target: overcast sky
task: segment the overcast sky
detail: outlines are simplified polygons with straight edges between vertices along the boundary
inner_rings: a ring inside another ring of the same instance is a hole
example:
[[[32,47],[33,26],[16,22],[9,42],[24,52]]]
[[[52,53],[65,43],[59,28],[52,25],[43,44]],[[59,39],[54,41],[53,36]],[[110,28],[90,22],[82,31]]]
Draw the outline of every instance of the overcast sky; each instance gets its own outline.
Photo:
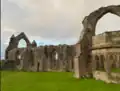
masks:
[[[82,30],[82,25],[81,23],[84,17],[94,10],[99,8],[99,7],[113,4],[116,5],[120,4],[120,0],[1,0],[2,8],[1,12],[2,16],[1,21],[2,29],[1,27],[2,42],[1,40],[2,53],[3,55],[4,50],[8,44],[9,38],[12,34],[18,35],[21,32],[25,32],[25,33],[31,41],[34,40],[36,40],[38,44],[55,44],[62,43],[73,44],[77,42],[80,35],[80,31]],[[101,33],[105,31],[112,31],[120,29],[120,19],[118,16],[110,14],[108,14],[101,18],[97,25],[96,30],[97,33]]]

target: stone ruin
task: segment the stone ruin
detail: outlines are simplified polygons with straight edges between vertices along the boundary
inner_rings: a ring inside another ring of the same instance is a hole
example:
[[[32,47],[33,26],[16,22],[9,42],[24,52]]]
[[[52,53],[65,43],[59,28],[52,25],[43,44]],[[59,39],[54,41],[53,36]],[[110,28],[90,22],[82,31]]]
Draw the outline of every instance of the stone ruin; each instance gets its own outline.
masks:
[[[117,63],[118,63],[117,67],[120,68],[120,39],[118,38],[119,36],[120,38],[120,32],[118,33],[117,31],[118,37],[117,36],[118,39],[117,44],[113,44],[113,39],[115,33],[109,33],[105,33],[105,37],[103,34],[102,37],[96,37],[95,35],[95,31],[96,25],[99,19],[105,15],[105,14],[110,13],[120,16],[120,5],[109,5],[111,6],[103,7],[102,7],[89,14],[90,15],[86,16],[82,22],[83,26],[84,27],[82,31],[78,42],[74,45],[61,45],[55,46],[51,45],[47,46],[41,46],[37,47],[37,45],[35,41],[34,41],[31,43],[23,32],[17,36],[15,38],[14,34],[10,39],[9,45],[6,50],[5,55],[5,59],[8,61],[14,61],[16,65],[16,69],[20,70],[31,71],[74,71],[74,75],[76,78],[80,78],[85,77],[85,76],[90,77],[90,75],[94,74],[97,69],[100,68],[104,68],[107,74],[110,75],[111,73],[111,69],[113,62],[114,64],[113,60],[117,60],[116,64]],[[25,48],[17,48],[18,44],[18,43],[20,39],[24,39],[26,41],[27,45],[27,47]],[[102,42],[104,45],[101,45],[94,41],[98,41],[101,43],[98,39],[102,40]],[[111,50],[112,52],[114,51],[115,56],[111,56]],[[110,38],[110,36],[113,36],[113,37]],[[110,58],[112,57],[113,59]],[[111,59],[112,61],[109,60]],[[103,60],[105,61],[100,61]]]
[[[74,76],[77,78],[81,78],[86,76],[90,76],[90,74],[94,74],[94,73],[97,69],[97,64],[98,62],[96,61],[99,61],[99,56],[97,60],[95,59],[94,59],[94,55],[92,54],[98,53],[94,51],[95,49],[94,44],[93,46],[94,40],[93,36],[95,36],[95,31],[96,25],[99,19],[103,17],[105,14],[110,13],[114,14],[120,17],[120,5],[109,5],[111,6],[103,7],[102,7],[97,10],[96,10],[88,15],[88,16],[85,17],[82,23],[84,28],[83,29],[79,40],[77,44],[76,45],[76,54],[74,58],[75,58],[74,61],[75,72]],[[112,38],[109,38],[113,35],[109,33],[109,34],[107,33],[104,39],[101,40],[104,40],[106,44],[103,45],[105,46],[100,46],[96,48],[99,49],[101,48],[105,51],[102,51],[102,52],[104,56],[102,57],[104,61],[103,63],[104,67],[103,67],[105,70],[107,74],[107,78],[108,77],[112,78],[111,71],[111,69],[112,67],[109,56],[110,56],[112,52],[117,56],[112,59],[111,60],[116,60],[114,59],[118,60],[119,65],[120,64],[119,62],[120,58],[119,60],[120,55],[120,39],[118,39],[119,43],[118,43],[114,45],[113,42]],[[119,33],[118,32],[118,37],[120,37]],[[110,52],[111,50],[115,50],[114,51]],[[102,50],[98,50],[96,51],[100,51]],[[96,58],[96,55],[95,57]],[[120,76],[119,77],[120,79]]]
[[[90,15],[86,16],[82,22],[84,28],[83,29],[79,40],[77,44],[76,45],[76,53],[74,61],[75,63],[74,62],[75,70],[75,77],[80,78],[83,76],[85,76],[91,74],[92,74],[92,72],[96,70],[96,65],[95,67],[96,63],[95,60],[92,59],[92,46],[93,40],[92,42],[92,37],[95,36],[95,31],[96,25],[99,19],[103,17],[105,14],[110,13],[114,14],[120,17],[120,5],[109,5],[111,6],[103,7],[102,7],[89,14]],[[104,66],[105,70],[109,75],[111,71],[111,69],[110,71],[111,65],[109,63],[108,55],[106,54],[105,53],[105,57]],[[118,47],[117,45],[118,50],[120,50],[120,43]],[[119,56],[120,55],[120,51],[118,51]]]
[[[74,50],[74,46],[72,45],[57,45],[59,46],[51,45],[41,46],[37,47],[37,45],[35,41],[35,39],[31,44],[30,42],[24,33],[20,33],[19,35],[15,37],[13,34],[11,38],[10,37],[10,41],[8,47],[6,48],[5,57],[8,62],[8,63],[13,62],[15,62],[16,66],[17,67],[13,67],[19,70],[30,71],[73,71],[73,65],[74,53],[75,55]],[[20,39],[24,39],[26,41],[27,45],[27,47],[25,48],[17,48],[18,44]]]

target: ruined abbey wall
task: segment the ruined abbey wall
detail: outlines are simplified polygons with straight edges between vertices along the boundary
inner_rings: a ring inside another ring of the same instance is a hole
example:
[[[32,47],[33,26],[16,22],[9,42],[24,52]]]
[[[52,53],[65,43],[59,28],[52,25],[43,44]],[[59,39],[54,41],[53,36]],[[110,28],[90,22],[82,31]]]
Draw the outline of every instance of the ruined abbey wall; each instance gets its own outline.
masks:
[[[20,70],[33,71],[73,71],[73,65],[74,53],[75,55],[74,50],[74,46],[70,45],[63,45],[55,46],[52,45],[48,46],[44,46],[34,47],[30,46],[32,47],[22,48],[15,48],[9,51],[8,54],[8,58],[7,60],[11,61],[11,60],[13,61],[14,60],[16,64],[16,69]]]
[[[87,16],[86,15],[83,21],[82,20],[83,28],[83,29],[80,36],[79,40],[77,44],[80,44],[79,47],[80,50],[77,50],[78,48],[77,46],[76,50],[76,51],[80,52],[76,54],[78,55],[75,56],[75,66],[79,66],[74,70],[79,70],[75,73],[75,77],[82,78],[80,77],[85,76],[91,74],[92,74],[93,70],[92,66],[93,68],[92,62],[93,64],[92,55],[92,37],[95,36],[96,26],[97,23],[105,14],[110,13],[114,14],[120,17],[120,5],[109,5],[111,6],[101,7],[98,9],[92,12]],[[107,72],[108,74],[110,70],[109,68],[110,66],[108,60],[106,60],[105,69]]]

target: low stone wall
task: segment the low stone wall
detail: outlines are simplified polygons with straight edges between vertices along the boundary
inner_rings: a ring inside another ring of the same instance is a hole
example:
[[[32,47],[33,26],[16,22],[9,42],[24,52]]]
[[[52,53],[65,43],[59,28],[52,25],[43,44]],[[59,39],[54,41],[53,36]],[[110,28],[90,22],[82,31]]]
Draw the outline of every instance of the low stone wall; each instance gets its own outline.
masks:
[[[105,73],[107,72],[99,71],[94,71],[93,74],[93,78],[97,79],[95,80],[100,80],[106,82],[104,83],[109,83],[120,84],[120,73],[113,72],[110,74]]]
[[[119,83],[120,85],[120,73],[116,72],[112,72],[109,76],[109,78],[116,82],[117,83]]]

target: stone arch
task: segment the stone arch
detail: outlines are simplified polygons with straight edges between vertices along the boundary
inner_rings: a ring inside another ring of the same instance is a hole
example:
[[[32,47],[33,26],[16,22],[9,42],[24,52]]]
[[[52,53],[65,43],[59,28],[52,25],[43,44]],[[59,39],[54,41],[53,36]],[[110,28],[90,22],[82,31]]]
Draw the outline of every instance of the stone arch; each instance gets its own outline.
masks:
[[[18,46],[18,44],[21,39],[25,40],[25,41],[27,45],[27,47],[32,45],[31,44],[29,40],[25,34],[24,33],[23,31],[22,33],[21,33],[17,36],[16,37],[16,46]]]
[[[13,49],[16,48],[18,48],[18,44],[21,39],[24,39],[26,41],[27,47],[31,46],[31,44],[29,40],[25,34],[24,33],[25,32],[20,33],[19,35],[15,37],[13,34],[10,39],[9,44],[5,51],[5,59],[8,59],[8,52]]]
[[[85,64],[86,66],[87,62],[89,59],[88,55],[92,54],[91,53],[92,45],[92,36],[95,36],[95,31],[96,25],[100,18],[104,16],[105,14],[110,13],[114,14],[120,17],[120,5],[109,5],[111,6],[104,7],[98,8],[100,9],[93,11],[95,12],[90,13],[90,15],[86,16],[82,22],[83,26],[83,30],[82,31],[78,42],[80,45],[80,51],[82,54],[80,55],[81,59],[81,62],[82,60],[84,65],[83,67],[85,68],[80,69],[80,70],[86,69]],[[85,71],[87,70],[83,70]]]
[[[105,56],[104,55],[100,55],[100,68],[103,69],[104,67]]]

